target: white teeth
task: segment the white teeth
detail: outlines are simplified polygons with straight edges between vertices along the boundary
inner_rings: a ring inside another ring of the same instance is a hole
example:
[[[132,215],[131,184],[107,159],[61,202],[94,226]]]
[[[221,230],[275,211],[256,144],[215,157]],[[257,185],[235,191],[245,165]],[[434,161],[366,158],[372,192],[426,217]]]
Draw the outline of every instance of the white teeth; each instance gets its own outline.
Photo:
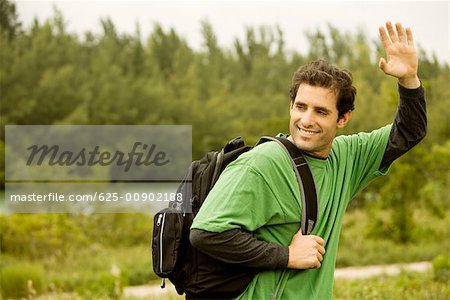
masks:
[[[305,130],[300,128],[300,130],[303,134],[310,135],[316,134],[316,132],[310,131]]]

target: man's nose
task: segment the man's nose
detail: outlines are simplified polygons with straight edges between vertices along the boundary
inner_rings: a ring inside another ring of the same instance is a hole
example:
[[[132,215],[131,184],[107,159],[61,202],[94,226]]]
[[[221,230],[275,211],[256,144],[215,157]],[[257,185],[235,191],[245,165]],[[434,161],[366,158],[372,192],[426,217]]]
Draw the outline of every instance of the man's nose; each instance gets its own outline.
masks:
[[[311,110],[307,110],[302,113],[301,119],[300,121],[302,126],[307,127],[312,126],[314,122],[313,112]]]

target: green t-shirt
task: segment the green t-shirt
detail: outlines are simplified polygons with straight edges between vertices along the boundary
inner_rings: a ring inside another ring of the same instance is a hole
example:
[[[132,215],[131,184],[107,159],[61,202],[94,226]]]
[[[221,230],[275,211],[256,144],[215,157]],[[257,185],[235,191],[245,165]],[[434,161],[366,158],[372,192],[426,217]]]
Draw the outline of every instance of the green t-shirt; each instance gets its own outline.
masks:
[[[256,147],[251,151],[242,155],[225,169],[194,220],[192,227],[212,232],[221,232],[240,227],[253,232],[258,239],[285,246],[289,245],[293,235],[300,229],[301,211],[301,203],[298,182],[289,157],[276,142],[267,142]],[[326,250],[320,269],[296,270],[290,269],[285,273],[278,294],[278,299],[332,299],[334,269],[340,232],[344,213],[350,200],[375,177],[386,173],[388,169],[378,170],[388,141],[391,124],[370,133],[360,133],[355,135],[335,137],[328,159],[321,159],[306,157],[314,177],[319,199],[319,212],[318,221],[312,234],[320,236],[325,240],[324,246]],[[280,278],[282,270],[269,270],[258,273],[242,295],[237,299],[270,299]]]

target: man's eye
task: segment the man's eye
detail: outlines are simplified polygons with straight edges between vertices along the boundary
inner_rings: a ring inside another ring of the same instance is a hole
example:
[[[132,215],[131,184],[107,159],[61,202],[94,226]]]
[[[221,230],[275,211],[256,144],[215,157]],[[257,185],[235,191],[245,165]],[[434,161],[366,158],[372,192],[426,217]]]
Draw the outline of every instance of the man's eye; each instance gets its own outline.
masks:
[[[329,114],[327,112],[323,110],[319,110],[318,112],[319,114],[325,116]]]

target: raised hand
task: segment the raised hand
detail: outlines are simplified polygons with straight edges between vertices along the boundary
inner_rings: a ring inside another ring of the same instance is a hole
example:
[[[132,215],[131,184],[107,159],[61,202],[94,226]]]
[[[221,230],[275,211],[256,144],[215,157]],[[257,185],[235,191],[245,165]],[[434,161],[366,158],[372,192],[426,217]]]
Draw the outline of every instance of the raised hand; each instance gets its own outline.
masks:
[[[417,75],[418,63],[418,56],[414,44],[413,36],[410,28],[403,29],[403,27],[400,23],[396,23],[395,30],[390,22],[386,22],[387,33],[384,27],[380,27],[379,29],[381,40],[387,55],[387,62],[384,58],[380,58],[379,62],[379,66],[385,74],[398,78],[400,84],[407,88],[416,88],[420,86],[420,82]]]

